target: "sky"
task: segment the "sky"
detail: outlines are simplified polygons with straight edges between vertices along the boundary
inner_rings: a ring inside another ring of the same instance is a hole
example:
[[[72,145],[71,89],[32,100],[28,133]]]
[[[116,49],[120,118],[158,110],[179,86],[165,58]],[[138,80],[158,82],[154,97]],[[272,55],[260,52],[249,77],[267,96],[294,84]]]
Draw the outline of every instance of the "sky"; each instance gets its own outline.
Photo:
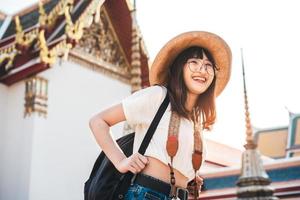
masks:
[[[137,20],[151,61],[153,61],[160,48],[169,40],[179,34],[188,31],[199,30],[212,32],[222,37],[231,48],[233,57],[231,79],[223,92],[217,99],[217,121],[212,131],[205,137],[242,149],[245,139],[245,117],[243,93],[243,85],[240,48],[243,48],[246,78],[251,122],[255,130],[278,127],[287,126],[289,122],[289,112],[300,113],[300,94],[299,90],[300,82],[300,28],[299,24],[300,14],[297,0],[212,0],[136,0]],[[14,13],[36,2],[36,0],[0,0],[0,10],[10,14]]]

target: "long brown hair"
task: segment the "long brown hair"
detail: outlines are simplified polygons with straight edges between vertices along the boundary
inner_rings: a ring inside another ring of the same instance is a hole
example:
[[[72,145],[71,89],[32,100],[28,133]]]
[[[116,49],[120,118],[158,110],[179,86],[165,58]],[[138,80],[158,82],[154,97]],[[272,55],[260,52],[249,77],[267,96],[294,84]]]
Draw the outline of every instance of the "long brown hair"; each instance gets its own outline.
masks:
[[[198,114],[201,115],[204,129],[209,129],[214,123],[216,118],[215,99],[215,94],[216,72],[218,69],[212,56],[208,50],[202,47],[194,46],[196,47],[191,47],[181,52],[175,59],[171,65],[168,69],[168,75],[169,79],[167,85],[168,90],[171,104],[171,109],[177,113],[181,116],[189,120],[192,120],[191,113],[185,108],[185,104],[187,100],[187,88],[184,82],[183,75],[183,67],[189,58],[198,58],[203,59],[203,53],[207,56],[208,60],[213,64],[214,72],[215,75],[211,84],[207,90],[199,96],[196,102],[195,107]]]

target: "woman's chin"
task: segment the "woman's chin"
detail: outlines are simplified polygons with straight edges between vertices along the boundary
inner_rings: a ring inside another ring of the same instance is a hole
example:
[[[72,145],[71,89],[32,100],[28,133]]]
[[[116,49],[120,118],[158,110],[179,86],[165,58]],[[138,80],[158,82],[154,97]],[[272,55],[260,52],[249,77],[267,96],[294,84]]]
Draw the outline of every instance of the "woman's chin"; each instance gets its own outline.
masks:
[[[197,86],[199,87],[194,87],[190,89],[190,92],[194,94],[199,95],[203,93],[204,91],[205,93],[206,87],[201,87]]]

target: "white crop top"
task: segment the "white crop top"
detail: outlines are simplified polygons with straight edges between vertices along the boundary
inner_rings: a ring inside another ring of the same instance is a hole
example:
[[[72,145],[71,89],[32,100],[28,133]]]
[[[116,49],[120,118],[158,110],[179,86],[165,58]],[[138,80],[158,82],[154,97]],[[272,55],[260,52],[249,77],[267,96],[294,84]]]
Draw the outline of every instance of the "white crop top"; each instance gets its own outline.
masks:
[[[138,91],[129,96],[122,101],[122,105],[127,122],[135,131],[135,135],[133,153],[137,152],[144,137],[158,109],[165,97],[167,92],[166,88],[162,86],[152,86]],[[192,155],[194,146],[193,127],[193,123],[185,118],[181,118],[178,137],[179,145],[177,153],[173,161],[173,166],[191,181],[194,177],[194,172],[192,164]],[[150,143],[145,153],[145,156],[149,156],[158,159],[167,165],[171,161],[166,150],[166,140],[167,142],[169,124],[171,113],[171,107],[170,102],[164,114],[161,119]],[[205,141],[202,133],[201,137],[203,140],[203,161],[205,160],[206,154]]]

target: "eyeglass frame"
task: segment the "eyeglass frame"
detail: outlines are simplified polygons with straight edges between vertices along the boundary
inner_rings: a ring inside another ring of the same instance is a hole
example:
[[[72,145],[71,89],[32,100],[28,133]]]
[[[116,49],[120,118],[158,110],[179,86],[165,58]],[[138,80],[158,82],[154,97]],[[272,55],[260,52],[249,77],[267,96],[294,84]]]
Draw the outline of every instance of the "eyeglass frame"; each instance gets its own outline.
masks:
[[[214,75],[215,74],[215,70],[213,65],[208,59],[207,61],[205,60],[198,61],[198,60],[196,61],[196,58],[191,58],[186,62],[186,64],[187,64],[190,71],[193,72],[200,72],[203,68],[204,65],[205,69],[204,67],[205,71],[205,72],[211,75]],[[198,70],[192,70],[190,66],[192,65],[190,64],[194,62],[197,62],[195,64],[197,63]],[[211,74],[208,70],[208,67],[211,68]],[[202,63],[200,67],[200,62]],[[192,59],[194,60],[189,60]],[[208,61],[209,63],[206,62]],[[210,65],[207,65],[208,64]]]

